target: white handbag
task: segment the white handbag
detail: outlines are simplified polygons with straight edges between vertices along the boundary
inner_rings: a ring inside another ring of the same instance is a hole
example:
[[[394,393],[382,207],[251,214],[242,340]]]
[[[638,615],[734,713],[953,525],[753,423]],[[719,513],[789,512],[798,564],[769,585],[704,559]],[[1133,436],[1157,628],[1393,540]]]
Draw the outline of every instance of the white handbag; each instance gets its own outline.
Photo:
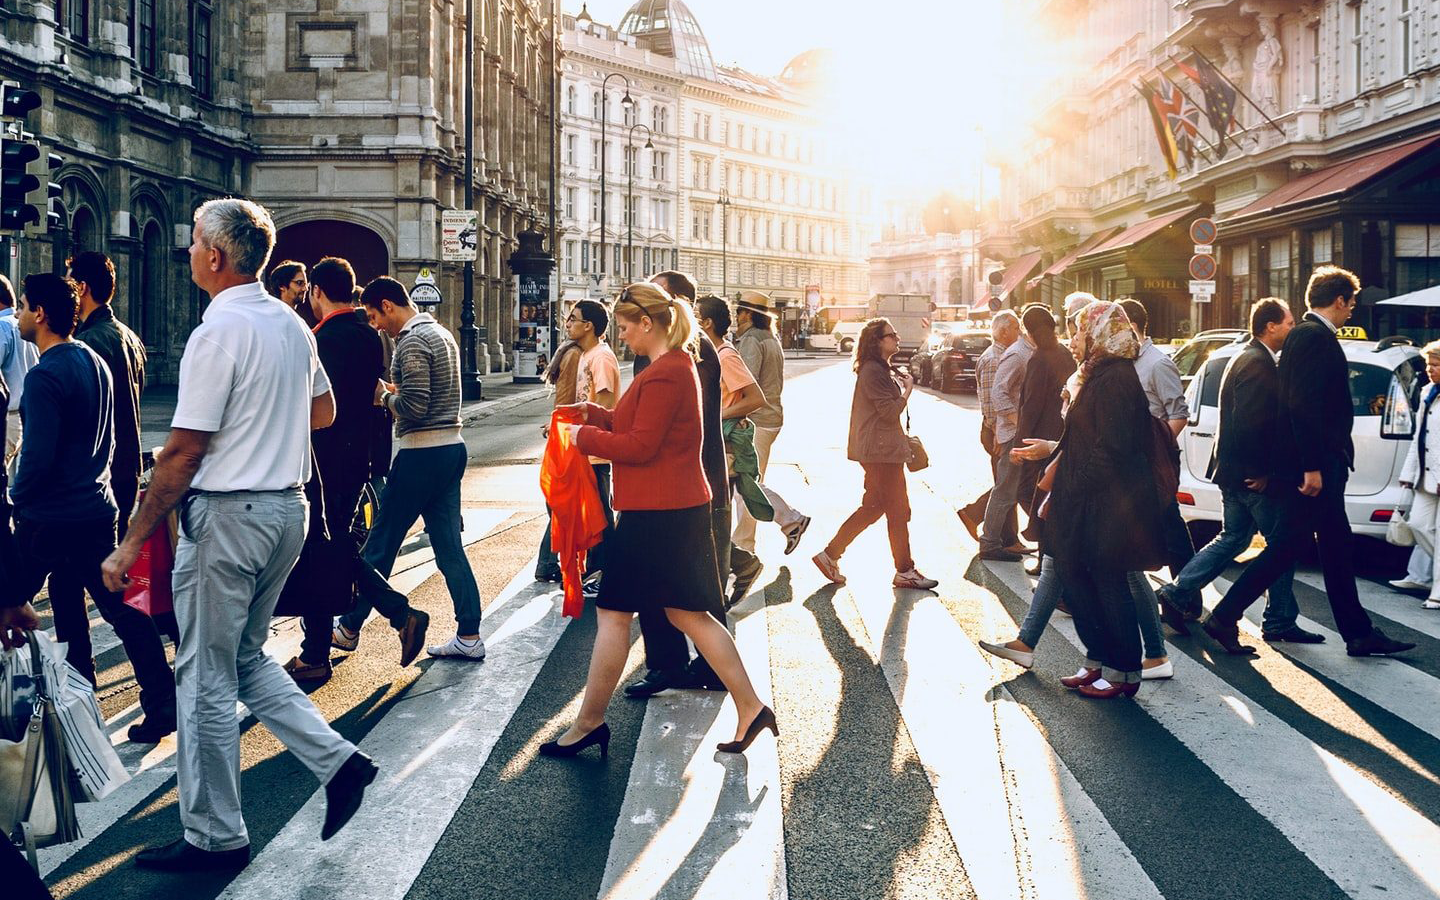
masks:
[[[1386,539],[1388,543],[1401,547],[1414,547],[1416,540],[1414,533],[1406,518],[1406,510],[1413,507],[1413,491],[1407,489],[1402,496],[1401,505],[1396,507],[1387,526],[1386,533]]]

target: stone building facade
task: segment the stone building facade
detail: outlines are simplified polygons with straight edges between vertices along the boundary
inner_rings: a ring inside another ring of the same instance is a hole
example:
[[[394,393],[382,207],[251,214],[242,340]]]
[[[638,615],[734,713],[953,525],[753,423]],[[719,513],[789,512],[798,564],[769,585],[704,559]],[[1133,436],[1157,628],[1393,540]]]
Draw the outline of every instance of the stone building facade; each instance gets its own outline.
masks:
[[[1159,0],[1036,0],[1034,13],[1051,28],[1047,42],[1067,64],[1050,91],[1051,102],[1035,115],[1029,148],[1004,170],[1009,215],[986,226],[1013,243],[1008,259],[1039,252],[1019,299],[1058,303],[1066,292],[1081,287],[1104,297],[1135,295],[1147,303],[1162,336],[1182,336],[1203,328],[1243,324],[1252,300],[1271,294],[1300,302],[1312,266],[1330,261],[1356,270],[1366,287],[1359,322],[1375,323],[1374,300],[1440,282],[1440,221],[1432,202],[1440,183],[1431,173],[1440,163],[1440,59],[1440,3],[1435,0],[1192,0],[1181,5]],[[1202,122],[1197,153],[1168,178],[1147,110],[1132,83],[1165,75],[1203,107],[1204,97],[1176,64],[1199,51],[1260,107],[1241,99],[1222,155],[1214,129]],[[1213,302],[1195,304],[1188,293],[1189,221],[1204,214],[1217,220],[1218,290]]]
[[[177,0],[9,0],[0,9],[0,76],[39,90],[44,102],[28,123],[67,163],[57,174],[64,190],[61,230],[35,240],[19,239],[10,274],[62,267],[68,254],[79,248],[103,250],[115,259],[118,272],[116,309],[146,340],[156,381],[173,380],[185,339],[200,317],[203,299],[190,283],[186,252],[193,209],[206,199],[231,194],[249,196],[270,207],[280,231],[274,260],[293,258],[312,263],[328,253],[350,258],[362,280],[387,272],[410,284],[421,268],[434,268],[445,301],[436,313],[453,328],[460,322],[461,265],[440,263],[440,210],[463,206],[463,65],[466,40],[463,0],[293,0],[284,5]],[[549,4],[531,0],[475,2],[475,192],[482,228],[475,284],[481,372],[508,366],[514,299],[507,261],[520,232],[548,225],[554,52]]]

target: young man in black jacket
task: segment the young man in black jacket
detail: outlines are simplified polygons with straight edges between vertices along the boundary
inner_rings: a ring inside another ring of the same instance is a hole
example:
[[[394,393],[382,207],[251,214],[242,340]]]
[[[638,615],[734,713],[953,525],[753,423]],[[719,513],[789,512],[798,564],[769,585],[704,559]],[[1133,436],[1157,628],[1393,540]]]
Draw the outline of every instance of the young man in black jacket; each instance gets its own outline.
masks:
[[[1391,639],[1374,626],[1359,600],[1353,570],[1350,526],[1345,506],[1345,487],[1354,462],[1353,411],[1346,357],[1336,334],[1352,313],[1361,284],[1355,274],[1335,266],[1321,266],[1312,273],[1306,292],[1307,313],[1286,338],[1278,365],[1280,410],[1274,478],[1283,501],[1276,536],[1238,578],[1204,624],[1204,630],[1230,653],[1248,653],[1253,649],[1240,644],[1237,623],[1242,614],[1296,559],[1313,536],[1318,543],[1327,597],[1350,656],[1383,655],[1414,649],[1415,644]]]

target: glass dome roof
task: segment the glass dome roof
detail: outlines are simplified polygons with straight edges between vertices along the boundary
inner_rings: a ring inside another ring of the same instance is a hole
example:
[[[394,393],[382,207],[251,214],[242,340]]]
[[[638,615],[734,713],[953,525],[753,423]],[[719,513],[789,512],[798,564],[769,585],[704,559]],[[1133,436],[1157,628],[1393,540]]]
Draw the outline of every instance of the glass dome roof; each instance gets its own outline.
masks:
[[[621,19],[619,31],[636,37],[644,48],[675,59],[682,73],[711,80],[716,78],[715,66],[708,43],[694,15],[681,0],[638,0]]]

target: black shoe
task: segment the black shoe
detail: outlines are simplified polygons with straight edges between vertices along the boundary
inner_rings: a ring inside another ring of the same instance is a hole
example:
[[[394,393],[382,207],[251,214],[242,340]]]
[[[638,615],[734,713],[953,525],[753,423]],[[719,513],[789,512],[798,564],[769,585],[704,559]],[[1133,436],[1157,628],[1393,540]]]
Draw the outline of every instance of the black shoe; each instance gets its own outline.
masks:
[[[139,744],[153,744],[176,731],[176,716],[172,713],[168,716],[147,715],[144,719],[129,728],[127,734],[129,741]]]
[[[405,626],[398,630],[401,648],[400,655],[400,665],[405,668],[412,664],[424,646],[430,618],[428,614],[419,610],[411,610],[408,614]]]
[[[636,699],[647,699],[662,691],[673,688],[685,687],[686,671],[683,667],[679,669],[651,669],[639,680],[625,687],[623,691],[625,696]]]
[[[688,689],[725,692],[727,688],[707,662],[701,657],[696,657],[686,668],[684,675],[683,683],[676,686]]]
[[[365,788],[373,782],[379,770],[369,757],[357,750],[346,761],[325,786],[327,802],[325,818],[321,834],[322,840],[329,840],[349,821],[361,805]]]
[[[1326,641],[1323,635],[1307,631],[1297,625],[1293,625],[1288,628],[1277,632],[1263,634],[1263,639],[1267,642],[1286,642],[1308,644],[1318,644]]]
[[[1240,644],[1238,628],[1235,623],[1227,623],[1217,622],[1212,615],[1203,622],[1201,626],[1204,631],[1221,646],[1230,655],[1247,655],[1255,652],[1253,647]]]
[[[534,575],[534,581],[540,582],[558,583],[562,581],[562,574],[559,569],[551,571],[549,570],[543,571],[537,570]]]
[[[174,872],[207,871],[238,871],[246,867],[250,859],[250,848],[248,844],[242,847],[223,851],[208,851],[200,849],[189,843],[182,837],[168,844],[140,851],[135,860],[137,867]]]
[[[1186,621],[1185,613],[1174,600],[1167,586],[1162,586],[1155,591],[1159,604],[1161,620],[1179,635],[1188,635],[1189,631]]]
[[[763,565],[755,555],[746,553],[748,559],[744,559],[734,568],[735,580],[726,608],[736,605],[744,599],[763,569]]]
[[[1347,654],[1354,657],[1377,655],[1385,655],[1403,652],[1416,648],[1414,643],[1394,640],[1389,638],[1378,628],[1372,627],[1371,632],[1366,636],[1347,642]]]
[[[751,744],[760,732],[768,728],[778,739],[778,725],[774,713],[768,706],[764,706],[761,710],[753,719],[740,740],[725,742],[717,744],[717,750],[726,753],[743,753]]]
[[[1018,562],[1025,558],[1022,554],[1006,549],[1001,548],[993,550],[983,550],[979,552],[978,557],[983,560],[995,561]]]
[[[574,743],[566,745],[559,744],[558,740],[544,743],[539,748],[539,754],[547,756],[561,758],[571,758],[576,756],[587,747],[594,745],[599,745],[601,751],[602,759],[608,759],[608,745],[610,741],[611,733],[607,723],[603,723]]]

